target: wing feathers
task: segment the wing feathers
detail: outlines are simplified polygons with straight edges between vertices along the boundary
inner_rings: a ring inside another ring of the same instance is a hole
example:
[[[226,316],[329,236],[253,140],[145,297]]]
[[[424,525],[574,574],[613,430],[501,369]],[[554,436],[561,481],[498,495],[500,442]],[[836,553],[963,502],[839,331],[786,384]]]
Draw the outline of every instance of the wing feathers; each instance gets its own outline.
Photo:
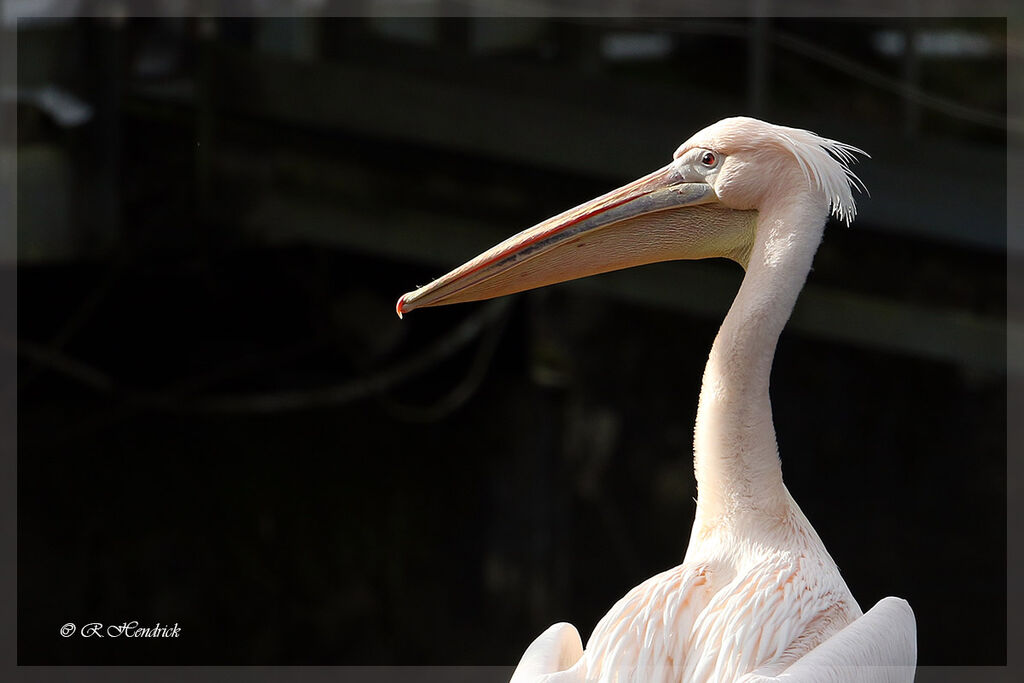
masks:
[[[557,623],[550,627],[534,640],[524,653],[509,683],[569,683],[583,680],[582,676],[571,669],[583,657],[583,647],[578,631],[569,623]]]
[[[577,630],[569,624],[555,624],[537,638],[524,655],[510,683],[581,683],[585,681],[651,683],[671,682],[706,683],[905,683],[912,681],[916,659],[916,633],[913,613],[905,601],[888,597],[863,616],[838,587],[820,579],[816,561],[803,558],[774,558],[737,577],[712,594],[709,587],[710,570],[705,566],[684,565],[651,578],[623,597],[597,625],[584,654]]]
[[[869,611],[798,660],[777,676],[770,676],[755,672],[739,679],[739,683],[911,683],[914,679],[917,650],[915,617],[908,603],[900,598],[889,597],[880,601]]]

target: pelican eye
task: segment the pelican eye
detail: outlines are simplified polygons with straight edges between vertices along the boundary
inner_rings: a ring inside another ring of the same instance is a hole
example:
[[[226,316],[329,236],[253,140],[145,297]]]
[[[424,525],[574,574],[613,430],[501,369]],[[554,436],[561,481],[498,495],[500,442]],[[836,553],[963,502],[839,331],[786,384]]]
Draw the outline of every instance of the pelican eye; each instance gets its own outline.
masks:
[[[701,163],[705,166],[710,168],[714,166],[717,162],[717,156],[713,152],[707,151],[703,153],[700,159]]]

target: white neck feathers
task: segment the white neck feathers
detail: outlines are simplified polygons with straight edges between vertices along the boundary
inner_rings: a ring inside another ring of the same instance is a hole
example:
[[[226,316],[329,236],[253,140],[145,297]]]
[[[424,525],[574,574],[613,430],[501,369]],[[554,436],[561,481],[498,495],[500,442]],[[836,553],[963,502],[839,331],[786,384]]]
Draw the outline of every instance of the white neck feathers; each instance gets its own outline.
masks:
[[[714,342],[706,365],[695,428],[695,472],[698,485],[698,505],[694,531],[749,513],[777,516],[790,501],[783,485],[769,395],[769,377],[777,341],[804,284],[823,231],[829,207],[819,193],[808,192],[779,198],[760,208],[755,241],[744,280]]]

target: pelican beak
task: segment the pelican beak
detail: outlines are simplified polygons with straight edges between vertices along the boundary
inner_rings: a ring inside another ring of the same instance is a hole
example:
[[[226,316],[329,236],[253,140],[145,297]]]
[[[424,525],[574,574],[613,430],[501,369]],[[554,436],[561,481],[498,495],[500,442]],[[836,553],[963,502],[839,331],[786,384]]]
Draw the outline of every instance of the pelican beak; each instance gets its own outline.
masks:
[[[399,316],[418,308],[487,299],[595,274],[661,261],[726,256],[745,263],[756,220],[756,211],[733,211],[720,204],[712,187],[706,184],[683,182],[673,164],[516,234],[424,287],[401,296],[395,308]]]

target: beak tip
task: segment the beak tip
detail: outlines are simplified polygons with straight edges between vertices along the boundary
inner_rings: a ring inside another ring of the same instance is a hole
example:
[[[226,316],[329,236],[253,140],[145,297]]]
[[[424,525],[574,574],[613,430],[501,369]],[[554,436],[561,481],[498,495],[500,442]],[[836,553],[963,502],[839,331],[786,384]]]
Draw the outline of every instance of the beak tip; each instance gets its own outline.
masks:
[[[405,311],[406,301],[406,295],[402,295],[398,300],[396,306],[396,313],[401,320]]]

